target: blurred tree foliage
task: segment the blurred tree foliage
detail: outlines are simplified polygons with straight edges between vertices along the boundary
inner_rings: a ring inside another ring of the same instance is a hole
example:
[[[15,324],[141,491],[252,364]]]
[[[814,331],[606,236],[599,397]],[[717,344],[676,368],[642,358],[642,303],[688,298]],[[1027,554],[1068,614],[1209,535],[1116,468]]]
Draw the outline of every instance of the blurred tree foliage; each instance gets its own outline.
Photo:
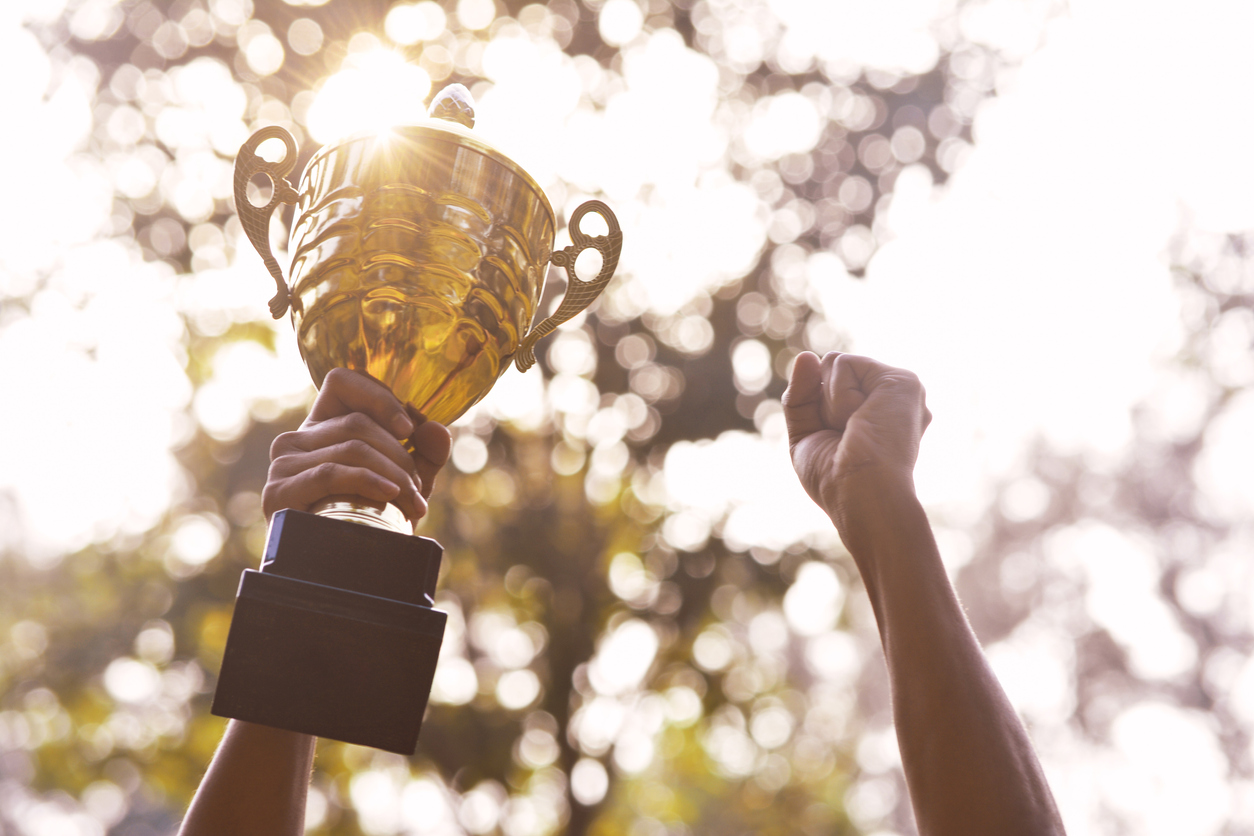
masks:
[[[764,159],[732,149],[711,166],[753,186],[766,209],[768,233],[753,269],[667,315],[623,311],[607,302],[543,347],[544,379],[580,380],[587,410],[551,408],[539,427],[480,416],[458,430],[455,459],[438,482],[425,530],[447,547],[439,604],[451,614],[446,650],[417,756],[407,759],[329,742],[321,744],[310,809],[313,832],[342,835],[408,832],[503,834],[855,833],[912,827],[894,751],[874,631],[852,565],[835,544],[795,543],[778,550],[726,541],[717,522],[706,538],[669,535],[663,464],[669,446],[734,430],[757,432],[776,414],[785,371],[797,351],[840,348],[846,337],[812,305],[793,268],[812,252],[835,251],[855,276],[892,231],[882,222],[899,172],[916,163],[941,184],[962,160],[974,107],[991,92],[1003,59],[944,24],[935,66],[916,75],[781,60],[765,4],[650,0],[640,5],[645,33],[673,29],[688,48],[715,60],[723,102],[747,104],[793,90],[822,101],[828,114],[813,150]],[[304,408],[260,399],[240,434],[195,427],[178,453],[189,487],[155,528],[102,541],[72,555],[0,560],[5,602],[0,629],[0,832],[139,835],[171,832],[218,740],[224,722],[207,714],[240,571],[257,564],[265,533],[259,500],[270,439],[300,422]],[[1099,742],[1114,711],[1147,692],[1218,713],[1236,772],[1244,774],[1244,733],[1215,700],[1217,655],[1247,651],[1251,635],[1175,594],[1198,549],[1215,549],[1231,533],[1192,502],[1188,473],[1210,423],[1238,392],[1205,363],[1215,320],[1250,306],[1251,264],[1237,242],[1181,249],[1181,282],[1194,300],[1180,362],[1209,386],[1209,409],[1188,438],[1140,437],[1128,463],[1102,470],[1047,450],[989,512],[960,583],[986,641],[1007,640],[1086,587],[1086,577],[1056,573],[1041,556],[1051,533],[1087,520],[1141,532],[1165,546],[1154,578],[1197,651],[1188,669],[1169,686],[1134,666],[1100,623],[1054,625],[1076,641],[1073,723]],[[156,173],[148,187],[118,186],[112,230],[184,278],[224,266],[241,240],[229,197],[230,142],[217,143],[197,201],[183,151],[162,141],[161,119],[177,117],[170,72],[208,59],[231,71],[242,97],[247,128],[281,123],[299,135],[304,160],[316,149],[301,130],[310,87],[338,69],[355,34],[372,31],[382,42],[389,2],[305,4],[235,0],[85,1],[30,29],[65,67],[86,56],[96,71],[91,155],[137,159]],[[475,49],[511,23],[601,67],[611,80],[622,70],[621,50],[601,39],[597,2],[509,3],[490,28],[468,29],[449,2],[439,41],[402,47],[436,82],[482,84]],[[186,310],[186,374],[195,388],[206,384],[222,347],[249,341],[269,349],[291,335],[262,321],[227,321]],[[786,596],[801,578],[847,591],[835,629],[800,636],[786,617]],[[263,37],[294,39],[280,68],[263,74],[248,60],[247,43]],[[757,341],[771,357],[767,374],[751,380],[732,360],[746,341]],[[749,61],[727,46],[745,24],[758,27],[763,54]],[[269,281],[256,261],[258,311]],[[1243,279],[1218,286],[1208,277],[1235,270]]]
[[[1169,254],[1181,302],[1181,328],[1174,357],[1167,363],[1157,390],[1133,411],[1134,437],[1125,455],[1107,462],[1039,443],[1024,471],[1001,485],[979,531],[971,561],[959,572],[958,589],[986,646],[1003,643],[1042,663],[1042,692],[1062,686],[1057,700],[1014,694],[1030,725],[1054,729],[1043,747],[1093,754],[1135,734],[1169,759],[1173,734],[1190,723],[1208,731],[1218,745],[1186,749],[1192,759],[1177,766],[1181,775],[1197,769],[1223,778],[1239,794],[1251,779],[1248,654],[1254,647],[1247,583],[1254,531],[1240,507],[1241,476],[1219,478],[1214,453],[1227,433],[1243,433],[1254,380],[1250,338],[1254,324],[1254,261],[1250,234],[1225,234],[1180,232]],[[1107,820],[1145,824],[1137,804],[1104,803]],[[1208,832],[1240,817],[1220,808],[1203,818]]]

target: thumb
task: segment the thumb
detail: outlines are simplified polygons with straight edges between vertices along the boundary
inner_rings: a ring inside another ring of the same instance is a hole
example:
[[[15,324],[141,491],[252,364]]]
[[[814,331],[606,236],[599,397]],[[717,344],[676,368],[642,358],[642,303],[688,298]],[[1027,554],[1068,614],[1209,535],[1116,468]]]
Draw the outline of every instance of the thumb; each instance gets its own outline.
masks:
[[[807,435],[824,429],[821,411],[821,368],[819,358],[813,352],[800,353],[795,359],[789,384],[781,399],[789,436],[790,447],[794,446]]]

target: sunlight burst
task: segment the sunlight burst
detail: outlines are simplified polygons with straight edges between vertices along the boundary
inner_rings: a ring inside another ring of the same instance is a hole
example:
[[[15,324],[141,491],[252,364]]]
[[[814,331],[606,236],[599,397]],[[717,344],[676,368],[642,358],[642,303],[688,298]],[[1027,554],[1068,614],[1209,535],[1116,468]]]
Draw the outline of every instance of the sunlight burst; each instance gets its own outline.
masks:
[[[308,127],[313,139],[324,144],[361,131],[379,131],[393,126],[417,122],[426,116],[426,100],[431,90],[431,78],[423,68],[407,63],[398,53],[380,49],[349,56],[340,72],[328,79],[318,92],[308,114]]]

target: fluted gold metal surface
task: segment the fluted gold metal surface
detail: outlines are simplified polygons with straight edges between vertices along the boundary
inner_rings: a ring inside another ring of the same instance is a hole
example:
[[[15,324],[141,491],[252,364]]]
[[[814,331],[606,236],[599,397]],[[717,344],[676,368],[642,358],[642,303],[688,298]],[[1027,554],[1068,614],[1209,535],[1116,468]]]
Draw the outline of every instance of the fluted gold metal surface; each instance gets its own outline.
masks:
[[[235,197],[242,224],[275,280],[279,291],[269,304],[277,319],[290,305],[302,354],[317,385],[336,366],[365,371],[391,387],[396,396],[427,418],[447,423],[457,418],[487,393],[512,359],[523,372],[534,363],[533,343],[588,306],[600,294],[616,269],[623,236],[612,211],[601,201],[587,201],[571,215],[572,246],[553,254],[554,213],[541,189],[524,170],[457,123],[433,119],[423,124],[355,136],[321,149],[308,165],[296,190],[282,178],[295,165],[295,142],[281,127],[262,128],[243,146],[236,162]],[[293,257],[289,286],[269,249],[269,216],[280,203],[297,203],[291,242]],[[568,293],[556,312],[529,332],[549,261],[566,269]],[[602,269],[593,281],[580,281],[573,268],[578,255],[590,247],[602,253]],[[264,208],[250,205],[245,194],[251,177],[264,174],[274,186],[274,196]],[[287,153],[279,162],[266,162],[254,153],[263,140],[281,138]],[[607,236],[588,236],[579,225],[588,212],[602,215],[610,229]]]
[[[472,133],[473,108],[465,89],[453,84],[438,96],[432,112],[445,115],[420,124],[353,136],[322,148],[307,165],[297,189],[284,179],[296,164],[296,143],[282,127],[262,128],[244,144],[236,160],[234,189],[237,211],[248,237],[261,255],[278,289],[269,306],[277,319],[290,307],[301,353],[318,387],[331,369],[342,366],[371,374],[422,417],[444,423],[454,421],[490,390],[511,360],[524,372],[534,363],[534,343],[591,304],[615,273],[623,237],[613,212],[601,201],[587,201],[572,213],[569,226],[572,245],[554,253],[555,215],[542,190],[522,168]],[[287,281],[270,249],[268,232],[271,213],[282,203],[297,204],[289,247],[293,261]],[[567,293],[555,313],[530,330],[550,262],[566,269]],[[363,500],[339,497],[320,512],[400,530],[403,526]],[[602,254],[602,268],[592,281],[581,281],[575,272],[576,258],[587,248]],[[265,207],[255,207],[247,199],[248,184],[258,174],[270,179],[274,194]],[[266,139],[281,139],[287,152],[281,160],[269,163],[255,153]],[[580,225],[587,213],[601,214],[610,230],[606,236],[589,236]]]
[[[554,233],[553,213],[542,191],[525,173],[453,129],[415,125],[382,134],[355,137],[321,151],[309,164],[301,182],[292,237],[293,319],[303,357],[318,385],[330,369],[342,366],[368,372],[427,418],[445,423],[454,420],[491,388],[514,354],[534,316]]]

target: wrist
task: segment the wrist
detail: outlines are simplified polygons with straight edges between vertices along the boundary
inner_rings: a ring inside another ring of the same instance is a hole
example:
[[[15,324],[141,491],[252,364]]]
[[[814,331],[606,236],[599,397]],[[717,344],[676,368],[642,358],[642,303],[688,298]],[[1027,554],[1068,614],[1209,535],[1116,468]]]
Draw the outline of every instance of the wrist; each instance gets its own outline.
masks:
[[[836,527],[846,547],[859,564],[872,559],[877,543],[884,543],[909,520],[916,517],[927,520],[916,494],[911,468],[877,466],[838,476],[825,486],[823,507]]]

